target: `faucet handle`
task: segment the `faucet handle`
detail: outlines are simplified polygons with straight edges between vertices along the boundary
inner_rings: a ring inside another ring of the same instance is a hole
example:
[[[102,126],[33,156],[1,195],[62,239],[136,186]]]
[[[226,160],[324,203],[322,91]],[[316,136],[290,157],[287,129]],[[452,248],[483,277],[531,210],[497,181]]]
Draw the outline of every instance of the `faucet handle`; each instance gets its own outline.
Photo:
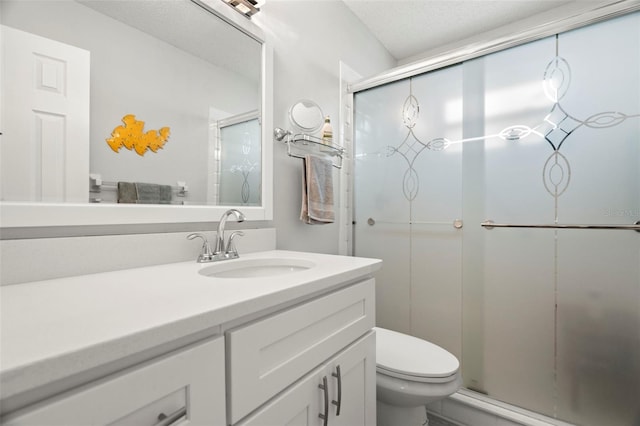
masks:
[[[238,252],[233,241],[233,240],[236,235],[240,236],[244,236],[244,232],[240,231],[235,231],[230,234],[227,246],[226,254],[230,254],[233,256],[229,258],[238,258],[239,256]]]
[[[208,241],[205,235],[201,233],[192,233],[186,236],[187,240],[192,240],[196,238],[201,238],[203,241],[201,252],[196,261],[200,263],[206,262],[210,262],[213,257],[213,253],[210,246]]]

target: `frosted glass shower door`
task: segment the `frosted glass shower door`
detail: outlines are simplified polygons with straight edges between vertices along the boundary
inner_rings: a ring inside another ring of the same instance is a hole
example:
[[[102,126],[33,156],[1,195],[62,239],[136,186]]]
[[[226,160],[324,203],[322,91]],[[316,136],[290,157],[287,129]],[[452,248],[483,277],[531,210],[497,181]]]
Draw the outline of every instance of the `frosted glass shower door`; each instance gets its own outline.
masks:
[[[479,283],[472,282],[473,276],[465,280],[465,291],[472,285],[482,285],[482,297],[475,300],[482,314],[478,321],[465,321],[465,326],[481,337],[480,345],[466,345],[465,361],[469,356],[480,357],[482,364],[465,372],[465,385],[506,402],[542,413],[554,413],[554,268],[554,233],[530,229],[509,229],[480,230],[480,253],[484,260]],[[546,66],[555,56],[555,38],[551,37],[481,58],[464,65],[482,75],[483,125],[485,136],[482,163],[483,170],[482,207],[474,218],[467,218],[476,226],[486,220],[510,224],[554,223],[554,200],[547,192],[541,178],[546,159],[554,152],[541,136],[524,130],[523,137],[509,136],[508,129],[538,129],[554,103],[545,96],[542,80]],[[476,176],[464,176],[468,181]]]
[[[557,281],[558,285],[557,356],[558,416],[578,424],[640,425],[640,233],[629,231],[590,231],[567,230],[557,233]],[[588,119],[593,127],[582,126],[569,137],[562,149],[571,167],[571,182],[566,192],[558,200],[559,221],[566,223],[600,223],[628,225],[640,220],[640,14],[631,15],[561,35],[559,39],[560,54],[572,65],[572,84],[562,102],[571,113]]]
[[[445,137],[457,141],[461,135],[462,107],[462,67],[452,67],[445,71],[431,73],[357,94],[355,98],[356,163],[355,180],[355,255],[382,258],[384,266],[377,276],[377,299],[384,302],[377,304],[377,325],[425,338],[461,357],[461,265],[462,231],[453,225],[461,216],[461,146],[452,146],[444,152]]]
[[[376,275],[376,312],[378,325],[397,330],[408,331],[410,319],[409,309],[410,293],[410,217],[409,202],[403,194],[403,178],[407,163],[400,155],[388,157],[388,146],[401,142],[406,136],[407,130],[402,121],[402,106],[409,93],[409,81],[404,81],[357,94],[355,98],[355,134],[354,223],[354,255],[383,259],[383,267]]]
[[[640,234],[627,230],[590,230],[497,228],[483,232],[484,277],[482,305],[483,325],[465,324],[482,334],[481,347],[465,346],[465,351],[475,351],[483,360],[480,370],[466,370],[465,381],[477,380],[480,390],[497,399],[576,424],[621,426],[638,424],[640,417]],[[640,219],[640,14],[633,14],[483,57],[485,104],[485,134],[494,135],[513,125],[532,132],[521,138],[486,138],[484,154],[484,218],[502,224],[585,224],[630,225]]]

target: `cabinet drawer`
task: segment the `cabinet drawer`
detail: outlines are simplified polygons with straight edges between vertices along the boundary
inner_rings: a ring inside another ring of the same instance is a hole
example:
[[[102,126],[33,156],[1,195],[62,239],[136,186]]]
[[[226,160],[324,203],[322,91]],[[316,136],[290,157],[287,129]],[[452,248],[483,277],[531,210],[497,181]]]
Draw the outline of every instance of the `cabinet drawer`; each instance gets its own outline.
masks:
[[[3,420],[5,425],[84,425],[112,425],[116,426],[135,425],[175,424],[186,425],[190,424],[225,425],[224,384],[224,339],[219,337],[171,354],[87,385],[43,403]]]
[[[363,335],[375,325],[375,280],[370,279],[235,330],[227,332],[229,380],[228,386],[230,398],[227,405],[230,411],[231,424],[236,422],[346,346]]]

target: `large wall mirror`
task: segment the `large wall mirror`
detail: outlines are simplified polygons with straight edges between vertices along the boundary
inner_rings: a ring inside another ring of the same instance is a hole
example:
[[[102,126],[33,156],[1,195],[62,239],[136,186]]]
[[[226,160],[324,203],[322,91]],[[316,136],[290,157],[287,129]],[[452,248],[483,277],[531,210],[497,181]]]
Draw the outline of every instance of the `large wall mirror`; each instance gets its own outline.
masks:
[[[270,220],[272,216],[272,151],[267,129],[271,129],[271,56],[260,28],[218,0],[165,0],[143,1],[102,0],[3,0],[0,4],[1,39],[3,55],[1,145],[1,227],[86,225],[215,221],[230,206],[241,208],[249,220]]]

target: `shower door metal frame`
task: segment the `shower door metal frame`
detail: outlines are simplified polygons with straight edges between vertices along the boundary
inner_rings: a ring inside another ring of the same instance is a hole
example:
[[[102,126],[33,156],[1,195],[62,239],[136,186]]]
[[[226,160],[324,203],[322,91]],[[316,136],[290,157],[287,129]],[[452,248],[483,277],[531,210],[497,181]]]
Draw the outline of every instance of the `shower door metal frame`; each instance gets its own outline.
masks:
[[[348,93],[355,93],[372,88],[456,64],[492,53],[500,51],[547,37],[631,13],[640,10],[640,0],[609,0],[595,5],[591,5],[580,11],[566,10],[564,16],[554,17],[542,23],[534,24],[530,27],[517,28],[518,22],[502,28],[507,34],[487,38],[461,45],[418,61],[403,65],[380,74],[360,81],[349,86]],[[487,35],[492,33],[483,33]]]

